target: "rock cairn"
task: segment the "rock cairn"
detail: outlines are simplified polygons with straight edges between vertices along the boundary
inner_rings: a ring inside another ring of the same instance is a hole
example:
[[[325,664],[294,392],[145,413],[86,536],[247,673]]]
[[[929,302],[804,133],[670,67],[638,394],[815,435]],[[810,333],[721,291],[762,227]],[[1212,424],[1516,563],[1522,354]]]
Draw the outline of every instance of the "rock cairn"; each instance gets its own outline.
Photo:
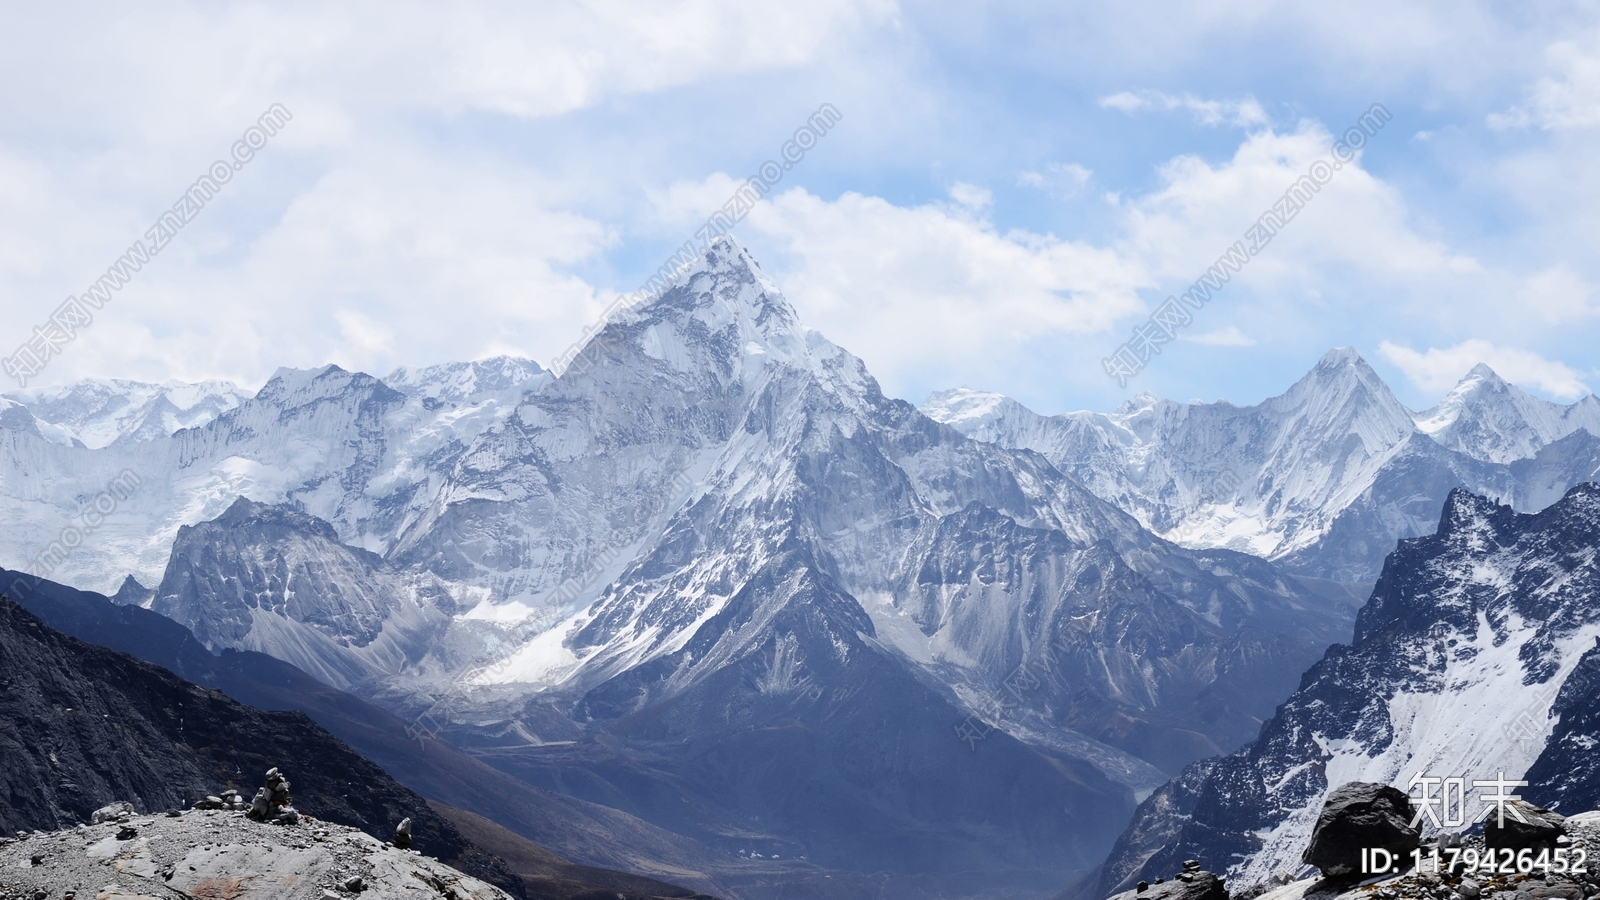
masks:
[[[203,810],[229,810],[236,811],[248,809],[249,804],[237,790],[226,790],[220,796],[210,795],[192,805],[192,809]]]
[[[1113,900],[1228,900],[1229,896],[1223,878],[1203,869],[1199,860],[1190,859],[1184,862],[1182,870],[1171,879],[1157,878],[1154,884],[1140,881],[1134,891],[1121,894]]]
[[[290,784],[275,766],[266,773],[266,784],[259,789],[249,807],[247,816],[253,820],[284,825],[292,825],[299,823],[299,814],[292,805],[292,800],[289,790]]]
[[[392,843],[397,849],[408,850],[412,848],[413,841],[412,834],[412,821],[409,817],[404,819],[397,827]]]

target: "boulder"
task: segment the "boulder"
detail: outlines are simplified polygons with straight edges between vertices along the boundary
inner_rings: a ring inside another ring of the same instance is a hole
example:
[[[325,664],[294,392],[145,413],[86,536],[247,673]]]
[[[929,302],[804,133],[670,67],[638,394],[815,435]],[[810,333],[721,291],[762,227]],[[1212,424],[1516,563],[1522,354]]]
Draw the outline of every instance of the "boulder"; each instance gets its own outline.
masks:
[[[1302,861],[1319,869],[1325,878],[1336,879],[1359,878],[1362,849],[1383,848],[1402,860],[1420,846],[1420,830],[1410,825],[1414,812],[1410,797],[1392,786],[1362,782],[1349,782],[1330,793],[1315,825]]]
[[[1484,829],[1485,845],[1491,848],[1527,849],[1555,848],[1555,839],[1567,833],[1566,818],[1558,813],[1540,808],[1521,800],[1511,800],[1506,803],[1502,824],[1500,815],[1491,807]]]
[[[94,811],[91,817],[91,824],[97,825],[112,822],[125,822],[135,814],[135,810],[132,804],[126,801],[117,801]]]

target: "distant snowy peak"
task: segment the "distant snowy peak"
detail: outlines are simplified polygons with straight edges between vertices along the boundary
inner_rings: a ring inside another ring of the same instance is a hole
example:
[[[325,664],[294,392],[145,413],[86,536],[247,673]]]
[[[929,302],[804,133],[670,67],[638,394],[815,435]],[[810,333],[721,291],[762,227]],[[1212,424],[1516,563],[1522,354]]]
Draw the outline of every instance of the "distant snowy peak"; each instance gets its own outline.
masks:
[[[986,436],[1004,430],[1014,430],[1019,426],[1026,428],[1045,418],[1002,394],[978,391],[966,387],[931,393],[921,408],[922,412],[935,420],[956,428],[971,437],[982,440],[994,440]]]
[[[349,397],[354,393],[378,394],[396,401],[403,399],[403,395],[372,376],[362,372],[351,372],[331,364],[317,369],[279,368],[253,399],[257,405],[289,410],[312,405],[325,401],[338,401]]]
[[[119,379],[88,379],[65,386],[7,393],[3,396],[28,408],[36,419],[61,430],[43,436],[61,443],[60,436],[79,441],[91,449],[99,449],[120,440],[137,443],[161,439],[185,428],[200,427],[248,399],[252,395],[233,383],[217,380],[194,383],[171,381],[159,384]]]
[[[46,422],[42,422],[23,404],[0,396],[0,430],[30,435],[64,446],[77,446],[81,444],[69,430]]]
[[[1401,444],[1414,430],[1413,418],[1381,378],[1353,347],[1333,349],[1323,356],[1312,370],[1282,395],[1264,401],[1259,407],[1293,428],[1284,430],[1281,436],[1332,438],[1353,434],[1360,438],[1367,453],[1380,455]]]
[[[1600,438],[1600,400],[1592,394],[1575,403],[1565,406],[1535,397],[1505,381],[1485,364],[1476,365],[1437,406],[1416,415],[1416,427],[1444,446],[1480,460],[1502,464],[1533,457],[1543,447],[1581,428]]]
[[[714,240],[702,256],[677,273],[671,287],[657,298],[617,314],[595,336],[563,374],[582,372],[601,361],[617,365],[639,353],[682,373],[712,372],[720,379],[751,381],[768,362],[779,361],[818,371],[837,350],[823,340],[819,346],[800,324],[797,314],[774,283],[766,277],[749,253],[728,235]]]
[[[1336,348],[1282,394],[1244,408],[1228,403],[1178,403],[1142,393],[1110,413],[1078,412],[1044,417],[1001,395],[967,389],[934,393],[922,407],[925,413],[975,439],[1035,451],[1157,533],[1184,546],[1227,548],[1285,561],[1305,573],[1343,580],[1370,581],[1396,539],[1424,534],[1436,523],[1434,514],[1448,490],[1461,484],[1530,509],[1587,477],[1585,444],[1555,445],[1581,431],[1600,437],[1600,401],[1592,396],[1568,407],[1537,399],[1507,384],[1485,366],[1476,367],[1441,405],[1420,415],[1407,410],[1354,348]]]
[[[1108,414],[1085,412],[1043,417],[1004,397],[971,391],[934,395],[923,412],[973,438],[1039,452],[1102,497],[1134,515],[1149,528],[1189,547],[1224,547],[1265,556],[1292,550],[1324,531],[1333,515],[1370,481],[1373,471],[1414,432],[1411,416],[1353,348],[1332,350],[1287,392],[1250,408],[1226,403],[1179,403],[1143,394]]]
[[[549,379],[549,373],[533,360],[506,355],[469,362],[455,362],[425,367],[400,367],[383,379],[384,383],[409,397],[419,397],[446,402],[471,402],[487,395],[500,395],[533,389]]]

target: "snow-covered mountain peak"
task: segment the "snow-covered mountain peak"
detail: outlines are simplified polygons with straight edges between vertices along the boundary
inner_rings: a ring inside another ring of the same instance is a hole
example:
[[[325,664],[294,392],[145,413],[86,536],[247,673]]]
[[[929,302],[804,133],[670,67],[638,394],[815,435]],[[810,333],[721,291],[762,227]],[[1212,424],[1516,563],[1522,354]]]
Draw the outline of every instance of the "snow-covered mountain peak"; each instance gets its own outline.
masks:
[[[921,406],[925,414],[938,421],[950,424],[978,419],[991,415],[1001,406],[1014,402],[1002,394],[974,390],[964,387],[954,389],[932,392]]]
[[[548,372],[531,359],[502,355],[470,362],[455,362],[423,367],[399,367],[383,379],[384,383],[410,397],[420,397],[453,403],[468,402],[481,396],[526,390],[537,386]]]
[[[1443,507],[1437,534],[1442,539],[1469,533],[1481,533],[1501,520],[1507,520],[1516,515],[1511,508],[1462,488],[1456,488],[1451,491]]]
[[[1487,462],[1506,463],[1531,457],[1542,447],[1583,428],[1600,437],[1600,400],[1592,394],[1573,404],[1565,406],[1538,398],[1503,380],[1491,367],[1481,363],[1475,365],[1437,406],[1415,415],[1416,427],[1442,445]]]
[[[780,290],[761,271],[749,253],[728,235],[716,238],[700,257],[680,270],[669,289],[652,301],[621,313],[599,330],[561,377],[565,379],[576,370],[583,378],[593,364],[633,366],[629,360],[641,355],[691,377],[713,373],[720,382],[742,381],[748,389],[769,363],[780,362],[821,374],[831,368],[823,362],[834,355],[826,346],[818,347],[816,336],[809,336]]]
[[[33,434],[39,434],[37,420],[24,404],[0,397],[0,429]]]
[[[241,495],[218,517],[212,520],[212,524],[224,528],[238,527],[252,522],[271,527],[288,527],[306,531],[326,540],[338,542],[340,537],[330,524],[320,519],[281,505],[271,505],[254,501]]]
[[[1416,434],[1412,416],[1354,348],[1338,348],[1328,352],[1286,392],[1250,407],[1227,403],[1178,403],[1142,393],[1109,414],[1083,412],[1044,417],[1002,398],[956,405],[947,397],[923,411],[975,439],[1038,451],[1060,468],[1161,535],[1190,547],[1220,547],[1276,557],[1296,552],[1324,536],[1334,517],[1358,497],[1382,466]],[[1438,509],[1431,505],[1430,524]]]
[[[250,393],[227,381],[215,380],[192,383],[171,380],[159,384],[120,379],[89,378],[67,385],[7,393],[6,397],[27,407],[42,425],[42,433],[49,439],[70,444],[75,440],[94,450],[119,441],[141,443],[161,439],[181,429],[201,426],[250,398]]]
[[[1396,443],[1415,430],[1412,417],[1378,374],[1354,348],[1344,347],[1327,352],[1312,369],[1283,394],[1263,402],[1263,408],[1289,415],[1299,415],[1317,423],[1324,429],[1346,430],[1355,425],[1370,451]]]
[[[278,369],[254,399],[260,403],[288,409],[327,399],[335,398],[345,394],[354,386],[382,385],[377,379],[365,373],[347,371],[333,363],[317,369],[295,369],[286,367]]]
[[[1321,357],[1318,364],[1319,367],[1334,367],[1348,365],[1364,364],[1365,360],[1354,346],[1333,347]]]
[[[272,652],[325,682],[346,689],[373,675],[396,672],[418,657],[446,624],[455,604],[437,580],[425,574],[399,571],[375,553],[342,544],[333,524],[289,506],[260,504],[240,497],[217,519],[179,528],[165,573],[150,603],[153,610],[181,622],[213,651],[228,648]]]
[[[1522,392],[1506,382],[1486,364],[1478,362],[1436,406],[1416,415],[1416,422],[1419,429],[1430,435],[1436,435],[1455,423],[1471,406],[1492,403],[1512,403]]]
[[[1160,405],[1167,402],[1151,391],[1142,391],[1117,406],[1114,415],[1122,417],[1132,417],[1155,408]]]
[[[1540,513],[1524,514],[1458,488],[1447,497],[1438,534],[1399,541],[1358,620],[1352,643],[1334,646],[1302,678],[1300,687],[1261,728],[1256,741],[1236,754],[1196,764],[1143,806],[1107,867],[1100,895],[1195,856],[1209,860],[1236,886],[1247,889],[1295,867],[1329,791],[1352,780],[1406,788],[1415,772],[1474,779],[1499,774],[1528,782],[1527,799],[1549,808],[1584,809],[1593,796],[1594,681],[1569,679],[1600,664],[1600,611],[1593,602],[1600,575],[1594,550],[1600,533],[1600,486],[1582,483]],[[1570,772],[1588,796],[1563,796],[1554,789]],[[1439,832],[1437,819],[1423,823],[1425,836]]]
[[[1495,382],[1504,383],[1498,374],[1490,367],[1485,363],[1480,362],[1474,365],[1469,371],[1465,380],[1470,379],[1476,379]]]

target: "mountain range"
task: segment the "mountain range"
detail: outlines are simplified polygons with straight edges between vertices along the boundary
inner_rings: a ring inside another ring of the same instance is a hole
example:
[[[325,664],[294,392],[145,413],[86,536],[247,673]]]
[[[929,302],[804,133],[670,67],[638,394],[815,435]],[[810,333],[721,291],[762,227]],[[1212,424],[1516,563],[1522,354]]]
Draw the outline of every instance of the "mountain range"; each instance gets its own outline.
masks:
[[[1448,491],[1461,486],[1530,512],[1557,500],[1566,489],[1600,474],[1600,399],[1591,394],[1567,407],[1530,396],[1480,363],[1437,406],[1419,413],[1406,409],[1354,349],[1332,350],[1284,394],[1244,408],[1230,403],[1180,403],[1142,394],[1112,413],[1078,412],[1045,417],[1004,396],[964,389],[934,393],[921,407],[926,414],[980,440],[1037,451],[1096,494],[1132,514],[1159,535],[1188,547],[1228,547],[1279,562],[1292,571],[1345,582],[1371,583],[1398,539],[1429,534]]]
[[[1333,351],[1286,394],[1251,408],[1139,398],[1112,414],[1036,415],[1000,396],[954,391],[918,407],[885,396],[860,360],[808,328],[744,249],[724,237],[656,300],[611,319],[561,374],[512,357],[397,371],[382,378],[341,369],[281,370],[253,397],[224,385],[127,389],[120,404],[95,392],[114,381],[7,399],[0,413],[0,562],[115,596],[178,622],[210,652],[239,651],[270,656],[444,739],[529,787],[638,822],[721,859],[795,863],[780,882],[740,884],[743,897],[1049,896],[1102,860],[1138,801],[1175,804],[1168,778],[1248,743],[1331,644],[1349,640],[1357,607],[1397,539],[1430,533],[1448,491],[1462,484],[1527,507],[1592,476],[1600,462],[1595,398],[1564,408],[1529,397],[1481,368],[1430,412],[1408,412],[1353,350]],[[116,413],[162,401],[189,416]],[[106,486],[131,471],[137,488],[108,494]]]

